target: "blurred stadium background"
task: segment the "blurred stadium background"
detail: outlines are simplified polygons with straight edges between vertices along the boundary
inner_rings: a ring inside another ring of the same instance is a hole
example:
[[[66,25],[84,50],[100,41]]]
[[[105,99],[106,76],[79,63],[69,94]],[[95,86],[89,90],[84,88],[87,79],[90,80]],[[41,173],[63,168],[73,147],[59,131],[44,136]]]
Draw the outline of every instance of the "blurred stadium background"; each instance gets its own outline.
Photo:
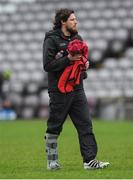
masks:
[[[133,119],[133,36],[133,0],[83,0],[35,0],[0,0],[0,73],[10,74],[10,78],[3,83],[1,81],[1,87],[2,91],[0,101],[0,109],[12,107],[16,113],[17,118],[27,119],[38,118],[46,118],[48,114],[47,74],[43,71],[42,60],[42,46],[45,33],[51,28],[55,10],[59,8],[73,8],[78,18],[78,24],[79,32],[88,44],[90,53],[90,68],[88,71],[88,78],[84,82],[87,96],[92,116],[96,118],[111,120],[114,119]],[[3,101],[2,92],[6,96]]]

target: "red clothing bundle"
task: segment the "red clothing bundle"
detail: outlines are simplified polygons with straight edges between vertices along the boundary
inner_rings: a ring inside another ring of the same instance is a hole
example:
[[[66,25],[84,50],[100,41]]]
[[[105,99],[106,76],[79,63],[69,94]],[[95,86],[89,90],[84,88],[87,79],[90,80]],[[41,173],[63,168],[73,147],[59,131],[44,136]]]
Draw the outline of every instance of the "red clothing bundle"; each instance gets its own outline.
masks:
[[[82,71],[86,70],[85,64],[88,60],[87,61],[88,55],[88,48],[85,42],[81,41],[76,39],[70,42],[67,48],[67,50],[72,56],[76,54],[82,54],[82,56],[81,60],[76,61],[72,61],[72,64],[70,66],[66,67],[59,80],[58,84],[58,88],[60,91],[60,92],[64,93],[73,91],[75,86],[79,84],[80,84],[80,76]]]

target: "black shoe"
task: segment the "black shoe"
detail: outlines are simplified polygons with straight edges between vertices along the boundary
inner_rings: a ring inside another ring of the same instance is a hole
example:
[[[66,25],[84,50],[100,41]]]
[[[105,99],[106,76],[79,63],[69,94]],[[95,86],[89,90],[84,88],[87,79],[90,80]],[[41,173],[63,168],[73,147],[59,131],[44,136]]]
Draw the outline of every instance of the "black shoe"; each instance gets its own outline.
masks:
[[[107,162],[102,162],[95,159],[93,160],[92,160],[88,163],[84,162],[84,169],[101,169],[106,167],[111,163]]]

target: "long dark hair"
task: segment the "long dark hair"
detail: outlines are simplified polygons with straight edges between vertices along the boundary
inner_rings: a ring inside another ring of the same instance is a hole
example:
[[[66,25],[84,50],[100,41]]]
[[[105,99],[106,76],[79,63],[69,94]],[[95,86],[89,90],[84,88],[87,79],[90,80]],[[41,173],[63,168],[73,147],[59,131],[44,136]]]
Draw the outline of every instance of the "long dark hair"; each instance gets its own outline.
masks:
[[[73,12],[74,14],[74,10],[65,8],[64,8],[57,10],[55,16],[55,18],[53,24],[54,24],[53,29],[60,29],[61,27],[61,21],[66,22],[69,17]]]

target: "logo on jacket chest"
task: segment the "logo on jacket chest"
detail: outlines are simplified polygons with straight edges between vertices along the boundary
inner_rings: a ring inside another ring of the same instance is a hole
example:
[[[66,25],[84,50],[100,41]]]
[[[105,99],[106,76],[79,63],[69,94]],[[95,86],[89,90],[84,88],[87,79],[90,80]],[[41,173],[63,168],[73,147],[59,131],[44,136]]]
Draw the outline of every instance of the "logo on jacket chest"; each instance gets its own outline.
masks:
[[[60,48],[66,47],[67,45],[67,44],[63,42],[59,44]]]

